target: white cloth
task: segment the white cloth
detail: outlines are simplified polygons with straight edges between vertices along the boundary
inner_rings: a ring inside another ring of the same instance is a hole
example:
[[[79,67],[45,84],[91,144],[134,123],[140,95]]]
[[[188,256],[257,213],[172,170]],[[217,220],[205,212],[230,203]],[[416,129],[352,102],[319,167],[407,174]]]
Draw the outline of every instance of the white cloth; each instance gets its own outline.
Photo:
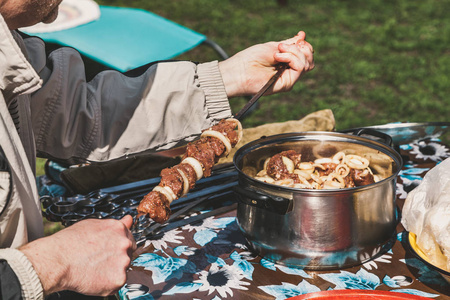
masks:
[[[9,247],[16,248],[31,240],[41,237],[43,232],[42,216],[34,174],[35,160],[35,148],[33,132],[25,130],[32,125],[26,117],[29,113],[30,94],[41,87],[42,82],[19,48],[19,39],[15,40],[0,15],[0,72],[2,76],[0,80],[1,91],[0,96],[0,145],[8,162],[11,172],[12,185],[7,174],[3,172],[0,188],[6,191],[9,196],[0,198],[2,210],[0,216],[0,247]],[[20,133],[15,128],[15,124],[7,107],[16,99],[17,116],[20,127]]]
[[[49,24],[41,23],[31,26],[22,28],[23,31],[29,33],[41,33],[59,31],[75,27],[97,20],[100,16],[100,12],[99,5],[95,1],[91,0],[63,0],[60,5],[57,19],[53,22]]]
[[[402,213],[402,223],[406,230],[417,235],[417,245],[427,256],[433,264],[450,272],[450,157],[436,166],[427,173],[420,185],[409,193],[405,202]]]

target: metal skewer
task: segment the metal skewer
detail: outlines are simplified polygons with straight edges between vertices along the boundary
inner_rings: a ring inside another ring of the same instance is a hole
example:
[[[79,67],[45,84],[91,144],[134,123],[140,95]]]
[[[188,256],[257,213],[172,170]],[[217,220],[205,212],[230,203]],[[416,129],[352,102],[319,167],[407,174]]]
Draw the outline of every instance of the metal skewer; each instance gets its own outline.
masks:
[[[246,113],[259,99],[278,79],[281,75],[288,67],[288,65],[284,63],[277,65],[277,71],[269,80],[258,92],[258,93],[253,96],[240,111],[236,114],[235,114],[234,118],[241,120],[242,118]]]

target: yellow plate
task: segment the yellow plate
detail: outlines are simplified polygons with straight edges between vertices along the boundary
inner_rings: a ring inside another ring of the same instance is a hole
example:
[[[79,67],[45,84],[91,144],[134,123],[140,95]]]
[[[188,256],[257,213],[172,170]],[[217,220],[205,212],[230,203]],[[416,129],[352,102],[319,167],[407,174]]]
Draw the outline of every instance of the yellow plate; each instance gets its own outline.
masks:
[[[426,254],[418,247],[416,239],[417,239],[416,235],[413,233],[409,232],[408,237],[408,243],[411,249],[417,257],[421,259],[429,266],[433,269],[437,271],[443,276],[446,281],[450,283],[450,272],[447,271],[436,266],[432,264]]]
[[[429,259],[423,251],[418,247],[417,242],[417,236],[413,233],[409,232],[408,239],[409,237],[409,244],[414,252],[415,252],[424,260],[430,264],[431,264],[430,260]]]

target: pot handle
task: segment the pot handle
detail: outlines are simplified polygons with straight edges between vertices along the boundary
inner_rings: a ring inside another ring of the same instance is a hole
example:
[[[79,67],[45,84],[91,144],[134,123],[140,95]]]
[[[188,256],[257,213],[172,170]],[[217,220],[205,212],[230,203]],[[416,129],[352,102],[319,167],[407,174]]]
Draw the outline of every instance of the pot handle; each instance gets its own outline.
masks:
[[[364,134],[373,136],[381,139],[381,143],[382,142],[392,148],[393,148],[394,145],[393,140],[391,136],[379,131],[369,128],[361,128],[352,133],[354,134],[352,135],[360,136]]]
[[[252,189],[247,188],[243,188],[238,185],[233,187],[234,192],[238,195],[238,198],[241,203],[253,206],[271,211],[282,215],[286,214],[292,210],[293,206],[293,200],[277,196],[263,194]]]

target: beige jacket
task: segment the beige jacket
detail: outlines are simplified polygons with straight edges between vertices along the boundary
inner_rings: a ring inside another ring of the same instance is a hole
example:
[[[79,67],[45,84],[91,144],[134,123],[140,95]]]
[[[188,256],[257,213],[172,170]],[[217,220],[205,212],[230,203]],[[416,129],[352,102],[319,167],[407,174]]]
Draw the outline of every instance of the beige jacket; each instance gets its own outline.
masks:
[[[102,161],[122,158],[141,153],[168,149],[194,139],[201,131],[219,120],[230,116],[231,112],[217,63],[196,64],[189,62],[158,63],[152,66],[140,76],[131,78],[114,71],[106,71],[99,74],[90,82],[86,82],[83,63],[79,54],[72,48],[61,48],[46,56],[43,41],[37,38],[22,39],[16,32],[10,32],[0,14],[0,145],[6,156],[11,172],[0,172],[0,249],[0,259],[7,260],[19,278],[25,299],[42,299],[42,288],[30,263],[16,248],[43,235],[42,215],[35,180],[35,161],[36,151],[40,156],[73,162],[86,161]]]

